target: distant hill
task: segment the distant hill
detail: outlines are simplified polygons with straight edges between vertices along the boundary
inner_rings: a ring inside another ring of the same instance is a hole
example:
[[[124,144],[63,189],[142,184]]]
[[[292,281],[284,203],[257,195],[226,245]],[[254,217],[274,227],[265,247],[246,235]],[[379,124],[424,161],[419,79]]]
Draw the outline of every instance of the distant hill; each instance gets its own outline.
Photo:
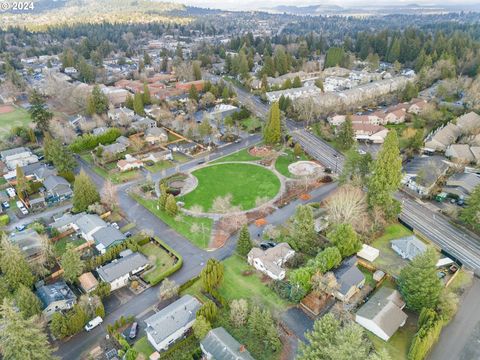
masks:
[[[186,8],[184,5],[152,0],[36,0],[34,3],[35,9],[26,13],[10,12],[2,13],[2,21],[0,25],[3,29],[9,26],[22,26],[30,30],[41,30],[49,26],[69,25],[81,23],[129,23],[168,22],[185,23],[189,21],[186,14]]]
[[[319,5],[299,6],[279,5],[271,9],[275,12],[292,14],[295,15],[318,15],[332,13],[338,13],[344,10],[341,6],[325,4],[317,4]]]

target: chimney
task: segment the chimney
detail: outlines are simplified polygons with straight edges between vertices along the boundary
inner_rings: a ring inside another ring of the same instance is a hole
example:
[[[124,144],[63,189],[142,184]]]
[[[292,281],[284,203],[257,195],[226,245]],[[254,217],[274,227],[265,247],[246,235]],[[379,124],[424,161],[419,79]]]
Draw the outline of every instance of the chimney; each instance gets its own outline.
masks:
[[[239,352],[242,353],[246,351],[246,346],[244,345],[240,345]]]

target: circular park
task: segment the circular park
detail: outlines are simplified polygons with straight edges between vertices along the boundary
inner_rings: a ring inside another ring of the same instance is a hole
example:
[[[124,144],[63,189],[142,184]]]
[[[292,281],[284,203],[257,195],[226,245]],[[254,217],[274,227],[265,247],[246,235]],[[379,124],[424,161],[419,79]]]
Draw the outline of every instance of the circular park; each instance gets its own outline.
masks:
[[[196,188],[179,199],[185,203],[185,208],[193,210],[195,207],[201,211],[214,213],[244,211],[257,207],[263,202],[267,201],[273,198],[278,194],[281,185],[278,177],[271,171],[265,167],[253,164],[243,163],[222,163],[201,168],[190,173],[197,178],[198,184]]]

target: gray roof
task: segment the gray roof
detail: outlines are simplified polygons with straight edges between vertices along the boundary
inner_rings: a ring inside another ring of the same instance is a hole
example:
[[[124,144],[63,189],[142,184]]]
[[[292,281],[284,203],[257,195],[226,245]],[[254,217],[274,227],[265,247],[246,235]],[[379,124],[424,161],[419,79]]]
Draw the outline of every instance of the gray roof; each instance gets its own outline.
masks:
[[[429,187],[435,183],[441,175],[445,173],[450,166],[444,161],[445,159],[441,156],[418,156],[409,161],[405,166],[404,169],[407,174],[412,175],[416,177],[416,182],[426,187]]]
[[[218,360],[255,360],[247,350],[240,351],[242,345],[226,331],[223,327],[220,327],[210,330],[206,337],[201,341],[201,345],[205,351],[212,355],[213,359]]]
[[[359,309],[356,315],[371,320],[377,324],[389,337],[393,335],[400,326],[404,323],[407,318],[407,316],[402,310],[405,304],[402,299],[400,293],[396,290],[383,286]]]
[[[470,194],[476,186],[480,185],[480,178],[478,175],[470,173],[458,173],[453,175],[448,179],[446,183],[447,187],[455,187],[462,188],[466,194]]]
[[[397,248],[401,251],[400,255],[405,258],[412,260],[416,256],[426,251],[428,247],[423,242],[416,237],[417,236],[411,235],[413,236],[409,236],[397,239],[391,241],[392,248],[396,251]]]
[[[5,150],[1,152],[0,151],[0,156],[4,159],[9,156],[20,154],[26,152],[32,152],[27,148],[23,147],[19,147],[17,148],[16,148]]]
[[[68,301],[73,301],[77,298],[75,295],[65,282],[63,279],[48,285],[44,285],[37,289],[37,295],[41,301],[45,309],[49,304],[54,302],[63,300]]]
[[[103,244],[105,248],[107,248],[116,242],[125,240],[126,238],[124,234],[117,229],[111,226],[106,226],[94,232],[92,236],[97,244]]]
[[[112,144],[103,146],[103,151],[107,153],[116,154],[120,153],[126,150],[126,146],[124,144],[120,143],[117,142]]]
[[[200,302],[195,298],[190,295],[185,295],[179,299],[145,320],[147,326],[146,331],[154,340],[157,344],[160,343],[172,334],[186,325],[195,319],[196,313],[201,306]]]
[[[70,185],[67,180],[66,180],[62,177],[55,175],[50,175],[50,176],[46,178],[44,182],[44,186],[48,192],[54,192],[58,194],[59,195],[67,194],[72,192]]]
[[[33,229],[27,229],[23,231],[16,233],[12,236],[9,237],[10,242],[18,246],[27,257],[31,257],[35,256],[41,252],[42,248],[42,243],[40,235]]]
[[[360,283],[365,279],[364,274],[356,267],[357,259],[354,255],[342,262],[340,266],[336,268],[333,272],[339,286],[338,292],[344,295],[347,294],[352,286],[356,286]]]
[[[92,214],[82,214],[84,215],[75,220],[76,225],[79,227],[80,231],[84,233],[88,233],[98,227],[106,227],[107,225],[105,221],[101,219],[98,215]]]
[[[101,279],[106,282],[110,282],[115,280],[127,274],[129,274],[133,271],[148,264],[148,259],[142,254],[137,252],[132,254],[114,261],[104,266],[98,268],[97,272]]]
[[[86,215],[84,213],[74,214],[68,213],[64,213],[61,217],[57,219],[52,223],[49,225],[57,229],[61,228],[65,226],[73,223],[78,219],[84,215]]]

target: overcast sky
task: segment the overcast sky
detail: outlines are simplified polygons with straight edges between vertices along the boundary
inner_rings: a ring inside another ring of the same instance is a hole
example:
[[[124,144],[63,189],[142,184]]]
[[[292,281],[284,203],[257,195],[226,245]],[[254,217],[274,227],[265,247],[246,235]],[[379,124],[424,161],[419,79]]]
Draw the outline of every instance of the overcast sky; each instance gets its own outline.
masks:
[[[180,3],[193,6],[227,9],[239,9],[239,10],[264,8],[273,7],[277,5],[293,5],[300,6],[316,4],[333,4],[342,6],[346,6],[366,4],[370,4],[368,0],[333,0],[329,1],[315,0],[261,0],[259,1],[249,0],[168,0],[176,3]],[[480,2],[477,0],[446,0],[433,1],[431,0],[398,0],[394,2],[395,5],[404,4],[412,4],[412,3],[424,5],[433,4],[447,4],[451,5],[460,3],[465,4],[474,4]],[[393,5],[391,1],[387,0],[377,0],[373,5]]]

